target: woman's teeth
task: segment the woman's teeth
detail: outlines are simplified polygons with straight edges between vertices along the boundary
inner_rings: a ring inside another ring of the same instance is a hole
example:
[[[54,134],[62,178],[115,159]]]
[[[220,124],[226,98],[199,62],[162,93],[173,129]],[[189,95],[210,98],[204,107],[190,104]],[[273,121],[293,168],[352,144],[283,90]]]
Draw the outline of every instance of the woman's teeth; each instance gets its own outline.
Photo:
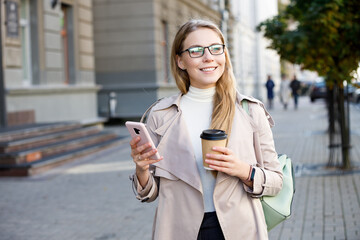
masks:
[[[209,72],[210,71],[214,71],[215,69],[215,67],[210,67],[212,68],[204,68],[200,70],[202,71]]]

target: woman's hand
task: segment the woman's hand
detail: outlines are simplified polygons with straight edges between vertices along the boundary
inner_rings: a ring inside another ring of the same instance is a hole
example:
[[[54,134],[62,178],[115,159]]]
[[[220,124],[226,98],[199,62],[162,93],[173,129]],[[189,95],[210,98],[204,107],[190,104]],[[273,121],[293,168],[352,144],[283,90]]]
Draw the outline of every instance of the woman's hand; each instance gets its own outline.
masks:
[[[136,174],[140,183],[142,187],[145,187],[147,182],[149,178],[149,168],[150,164],[153,164],[163,159],[163,156],[159,159],[149,159],[157,153],[157,149],[153,149],[149,151],[148,151],[151,146],[150,142],[143,145],[137,146],[139,142],[142,139],[139,137],[135,137],[130,141],[131,151],[131,156],[133,160],[136,165]]]
[[[244,162],[237,159],[236,158],[233,152],[233,151],[228,148],[224,147],[213,147],[212,150],[220,153],[218,154],[206,154],[206,157],[205,161],[209,164],[209,167],[220,172],[226,173],[226,174],[240,178],[243,182],[246,182],[248,178],[250,169],[250,165],[249,164]]]

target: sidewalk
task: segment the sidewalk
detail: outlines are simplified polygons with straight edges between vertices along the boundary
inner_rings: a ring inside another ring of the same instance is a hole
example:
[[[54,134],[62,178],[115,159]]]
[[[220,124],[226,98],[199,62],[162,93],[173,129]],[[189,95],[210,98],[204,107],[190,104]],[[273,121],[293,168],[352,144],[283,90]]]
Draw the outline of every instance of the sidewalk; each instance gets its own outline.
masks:
[[[360,239],[360,173],[359,169],[360,151],[360,133],[359,129],[360,111],[352,106],[351,111],[352,147],[352,157],[353,163],[356,168],[352,173],[343,173],[338,170],[326,168],[329,155],[328,147],[327,120],[327,114],[324,102],[320,101],[311,104],[308,98],[301,98],[298,111],[293,110],[292,106],[285,112],[279,104],[271,113],[277,124],[273,129],[277,152],[285,153],[292,158],[296,171],[296,191],[293,206],[293,214],[291,218],[270,232],[270,239],[349,239],[356,240]],[[341,161],[341,154],[339,150],[338,161]]]
[[[92,155],[40,175],[24,178],[0,178],[0,240],[64,240],[143,240],[150,239],[153,219],[157,202],[148,204],[136,200],[131,189],[128,177],[133,171],[134,166],[130,156],[130,150],[127,139],[122,145]],[[360,168],[350,173],[342,174],[337,171],[325,168],[328,157],[328,137],[326,132],[327,122],[326,110],[323,102],[319,101],[311,104],[307,98],[301,98],[298,111],[293,110],[292,105],[284,112],[276,101],[275,109],[270,111],[277,125],[273,128],[277,152],[289,154],[296,167],[296,188],[292,217],[272,230],[269,235],[271,240],[280,239],[322,240],[335,239],[360,240]],[[354,165],[358,167],[360,163],[360,110],[351,107],[352,150]],[[127,135],[126,128],[112,126],[108,127],[121,135]]]

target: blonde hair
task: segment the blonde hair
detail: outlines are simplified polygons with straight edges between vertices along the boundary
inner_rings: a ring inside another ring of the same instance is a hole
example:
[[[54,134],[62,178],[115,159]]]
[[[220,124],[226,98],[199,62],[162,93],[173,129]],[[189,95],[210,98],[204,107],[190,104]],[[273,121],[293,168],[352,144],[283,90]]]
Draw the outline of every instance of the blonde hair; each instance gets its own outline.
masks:
[[[223,130],[230,136],[233,119],[234,118],[235,108],[236,93],[235,80],[228,50],[225,46],[225,67],[223,75],[219,79],[216,84],[216,92],[214,96],[214,106],[212,114],[211,128]],[[223,44],[225,44],[224,37],[219,28],[213,22],[202,20],[190,20],[181,26],[174,39],[171,52],[171,69],[177,85],[180,91],[184,94],[188,92],[190,85],[190,79],[188,73],[178,67],[176,57],[183,49],[183,44],[188,34],[202,28],[207,28],[212,30],[218,34]]]

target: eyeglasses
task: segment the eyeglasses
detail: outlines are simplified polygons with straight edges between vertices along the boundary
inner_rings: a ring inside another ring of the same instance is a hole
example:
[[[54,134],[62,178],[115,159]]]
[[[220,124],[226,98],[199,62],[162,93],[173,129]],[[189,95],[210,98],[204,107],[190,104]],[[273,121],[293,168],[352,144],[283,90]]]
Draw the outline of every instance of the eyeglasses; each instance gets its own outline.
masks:
[[[192,58],[198,58],[203,56],[206,48],[207,48],[212,55],[220,55],[224,53],[225,44],[215,44],[207,47],[203,47],[197,46],[199,47],[192,47],[182,51],[178,54],[180,55],[185,52],[189,52],[189,56]]]

